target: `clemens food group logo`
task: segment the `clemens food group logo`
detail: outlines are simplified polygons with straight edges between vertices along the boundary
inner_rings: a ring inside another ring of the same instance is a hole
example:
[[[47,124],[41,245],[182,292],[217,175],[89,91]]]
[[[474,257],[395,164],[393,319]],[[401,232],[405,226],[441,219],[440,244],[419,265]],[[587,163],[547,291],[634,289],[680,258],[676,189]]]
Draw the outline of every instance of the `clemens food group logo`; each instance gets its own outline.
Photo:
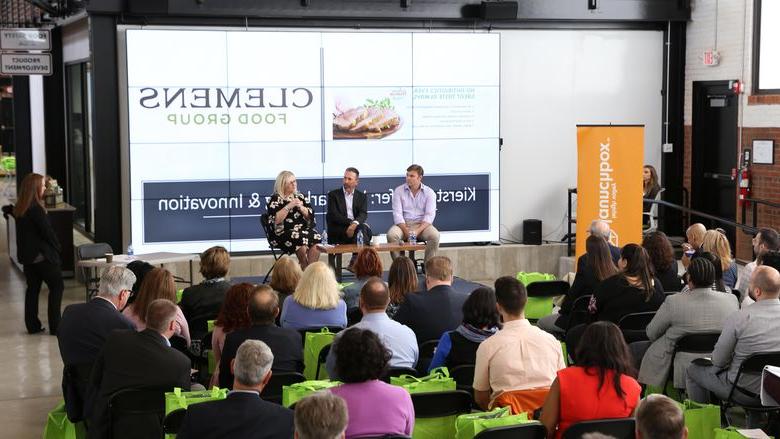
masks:
[[[252,87],[244,88],[200,87],[142,87],[138,99],[138,105],[145,110],[164,110],[165,120],[173,125],[227,125],[233,123],[248,125],[286,125],[296,111],[301,111],[311,106],[314,100],[314,95],[310,89],[303,87]]]

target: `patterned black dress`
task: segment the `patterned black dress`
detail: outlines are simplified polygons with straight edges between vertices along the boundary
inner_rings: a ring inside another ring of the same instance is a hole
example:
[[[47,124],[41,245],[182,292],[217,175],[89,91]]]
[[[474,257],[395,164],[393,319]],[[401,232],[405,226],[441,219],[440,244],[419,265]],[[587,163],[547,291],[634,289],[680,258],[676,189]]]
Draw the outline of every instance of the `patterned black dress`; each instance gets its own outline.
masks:
[[[312,246],[321,242],[321,237],[314,227],[314,211],[310,205],[302,194],[298,194],[297,198],[303,202],[303,207],[296,207],[289,211],[281,224],[275,224],[275,214],[284,208],[292,198],[283,199],[278,193],[271,196],[267,206],[268,219],[270,227],[274,232],[275,236],[268,237],[270,245],[283,251],[289,253],[294,253],[300,246]],[[301,209],[307,209],[310,220],[305,218],[301,212]]]

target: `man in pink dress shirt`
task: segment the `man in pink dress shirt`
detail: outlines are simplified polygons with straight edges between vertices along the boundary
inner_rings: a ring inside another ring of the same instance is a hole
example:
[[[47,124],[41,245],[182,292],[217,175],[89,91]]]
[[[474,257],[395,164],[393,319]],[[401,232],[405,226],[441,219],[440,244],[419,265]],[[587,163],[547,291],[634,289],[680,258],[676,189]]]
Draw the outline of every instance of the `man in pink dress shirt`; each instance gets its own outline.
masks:
[[[394,189],[392,201],[393,219],[394,224],[387,232],[387,243],[396,243],[409,240],[410,232],[415,232],[417,240],[426,243],[425,257],[426,261],[435,255],[438,249],[440,237],[439,231],[432,225],[436,214],[436,194],[432,189],[422,183],[424,172],[420,165],[412,164],[406,170],[406,183]],[[391,251],[391,256],[395,259],[399,253]]]

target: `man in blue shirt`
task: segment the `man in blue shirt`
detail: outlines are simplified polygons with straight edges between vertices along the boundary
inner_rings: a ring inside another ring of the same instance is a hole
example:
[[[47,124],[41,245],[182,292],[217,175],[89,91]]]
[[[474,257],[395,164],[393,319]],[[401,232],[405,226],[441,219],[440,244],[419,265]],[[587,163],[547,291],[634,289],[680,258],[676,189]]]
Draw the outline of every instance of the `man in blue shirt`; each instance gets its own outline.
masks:
[[[413,331],[408,327],[389,318],[386,313],[386,309],[389,303],[389,291],[384,281],[377,277],[372,277],[365,284],[361,290],[359,300],[359,306],[363,315],[362,320],[352,327],[370,330],[378,335],[387,349],[391,351],[392,355],[388,367],[403,367],[414,368],[417,362],[419,353],[417,339]],[[333,379],[337,379],[335,368],[336,362],[335,347],[339,340],[339,334],[334,340],[325,364],[329,375]]]

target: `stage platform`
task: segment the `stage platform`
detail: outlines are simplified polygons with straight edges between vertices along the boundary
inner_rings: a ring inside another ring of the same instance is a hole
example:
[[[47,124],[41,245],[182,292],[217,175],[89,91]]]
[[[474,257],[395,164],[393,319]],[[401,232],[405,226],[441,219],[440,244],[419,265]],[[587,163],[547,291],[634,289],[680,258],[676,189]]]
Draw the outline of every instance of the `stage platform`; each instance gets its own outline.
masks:
[[[450,257],[453,262],[454,275],[462,279],[492,286],[493,280],[504,275],[515,275],[518,271],[541,272],[553,273],[560,277],[562,274],[559,269],[562,257],[566,257],[567,245],[555,243],[536,246],[532,245],[510,244],[479,246],[457,246],[440,248],[439,255]],[[231,265],[228,277],[263,277],[273,262],[272,256],[268,254],[251,256],[235,256],[231,258]],[[164,265],[175,274],[184,278],[189,278],[189,266],[183,263]],[[199,273],[197,262],[194,262],[194,282],[198,283],[203,280]],[[382,254],[381,258],[386,271],[391,265],[389,254]],[[323,254],[319,260],[327,263],[327,257]]]

